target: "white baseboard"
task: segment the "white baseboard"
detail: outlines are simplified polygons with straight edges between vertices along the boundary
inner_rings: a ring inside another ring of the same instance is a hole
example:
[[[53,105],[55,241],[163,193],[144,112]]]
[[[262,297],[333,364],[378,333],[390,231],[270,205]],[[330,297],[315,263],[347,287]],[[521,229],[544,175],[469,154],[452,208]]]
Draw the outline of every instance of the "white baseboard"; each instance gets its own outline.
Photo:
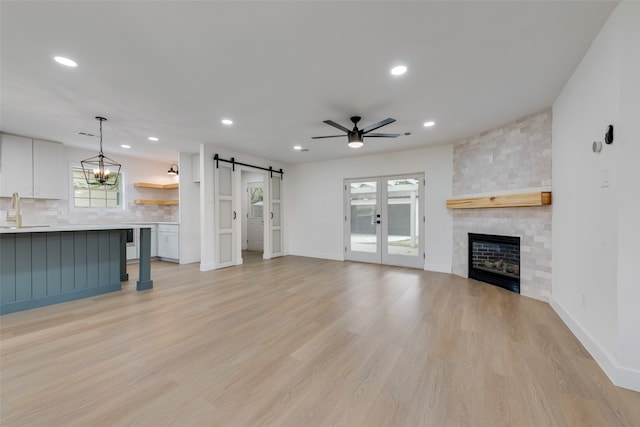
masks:
[[[308,257],[340,261],[345,261],[344,256],[340,256],[333,254],[326,253],[304,252],[300,252],[294,251],[289,253],[289,255]],[[451,265],[425,263],[424,270],[432,271],[434,272],[451,273],[452,269]]]
[[[333,260],[340,261],[344,261],[344,257],[342,256],[336,256],[335,254],[321,253],[303,252],[291,251],[290,250],[289,255],[306,257]]]
[[[598,342],[576,321],[558,301],[552,296],[550,300],[550,305],[556,312],[563,321],[583,345],[613,383],[617,386],[629,389],[636,391],[640,391],[640,371],[635,370],[619,365],[615,357],[600,346]]]
[[[450,265],[435,264],[429,263],[425,263],[424,268],[424,270],[436,272],[449,273],[453,272],[452,271],[452,266]]]
[[[211,263],[200,263],[200,272],[209,271],[216,269],[216,265]]]

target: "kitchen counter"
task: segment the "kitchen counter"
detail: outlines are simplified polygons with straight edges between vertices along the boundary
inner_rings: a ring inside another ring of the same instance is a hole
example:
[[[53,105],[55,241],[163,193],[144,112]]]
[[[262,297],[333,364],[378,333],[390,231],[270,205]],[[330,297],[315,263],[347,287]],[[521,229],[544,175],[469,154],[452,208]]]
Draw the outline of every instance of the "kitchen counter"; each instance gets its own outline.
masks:
[[[132,228],[138,230],[140,238],[139,278],[137,282],[137,290],[151,289],[153,285],[150,274],[151,224],[96,224],[37,226],[0,229],[0,314],[4,314],[121,290],[123,281],[128,281],[126,257],[126,230]]]
[[[49,232],[74,231],[114,230],[124,230],[133,228],[136,229],[152,223],[119,223],[117,224],[67,224],[45,225],[24,225],[19,228],[4,226],[0,226],[0,234],[9,233],[26,233]]]

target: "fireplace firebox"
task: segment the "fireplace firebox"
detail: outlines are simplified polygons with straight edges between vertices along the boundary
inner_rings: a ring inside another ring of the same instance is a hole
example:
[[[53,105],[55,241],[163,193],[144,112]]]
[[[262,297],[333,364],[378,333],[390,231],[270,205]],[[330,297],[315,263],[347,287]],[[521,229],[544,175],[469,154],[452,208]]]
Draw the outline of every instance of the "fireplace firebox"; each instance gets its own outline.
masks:
[[[501,287],[520,294],[520,237],[491,235],[469,233],[469,266],[468,277]]]

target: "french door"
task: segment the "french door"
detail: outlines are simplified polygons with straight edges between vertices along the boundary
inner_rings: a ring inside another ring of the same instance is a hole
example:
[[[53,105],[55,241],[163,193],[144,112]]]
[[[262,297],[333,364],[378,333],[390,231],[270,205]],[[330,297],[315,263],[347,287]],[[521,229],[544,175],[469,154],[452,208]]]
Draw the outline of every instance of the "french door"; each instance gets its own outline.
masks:
[[[345,259],[349,260],[419,268],[424,268],[424,235],[423,190],[424,178],[423,174],[407,175],[345,180],[344,190],[345,204]]]

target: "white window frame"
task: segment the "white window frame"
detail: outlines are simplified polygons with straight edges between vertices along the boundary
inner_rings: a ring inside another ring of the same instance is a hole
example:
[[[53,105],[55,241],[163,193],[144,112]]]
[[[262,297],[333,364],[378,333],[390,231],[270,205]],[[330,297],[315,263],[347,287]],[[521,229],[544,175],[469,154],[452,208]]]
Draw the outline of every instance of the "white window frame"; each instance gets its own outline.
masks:
[[[126,207],[125,188],[125,173],[121,170],[119,178],[119,205],[114,207],[90,207],[76,206],[75,199],[74,176],[74,171],[78,170],[82,170],[81,166],[73,163],[69,168],[69,201],[70,209],[85,212],[89,212],[93,211],[96,212],[108,210],[112,211],[120,209],[124,210]]]

